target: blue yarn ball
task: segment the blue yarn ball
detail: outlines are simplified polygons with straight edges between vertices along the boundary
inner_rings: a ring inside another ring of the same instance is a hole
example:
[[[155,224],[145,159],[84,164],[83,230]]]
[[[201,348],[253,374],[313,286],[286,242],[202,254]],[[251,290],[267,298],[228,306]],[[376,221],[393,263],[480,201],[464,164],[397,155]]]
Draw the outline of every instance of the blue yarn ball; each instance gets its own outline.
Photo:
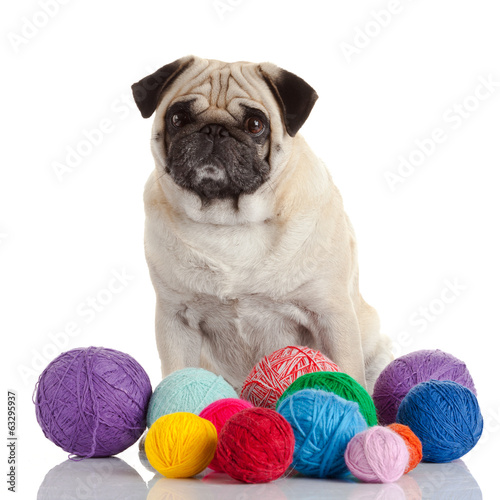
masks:
[[[349,473],[344,457],[344,453],[348,443],[355,434],[367,429],[367,423],[361,414],[357,403],[342,398],[333,393],[314,389],[304,389],[293,394],[282,401],[276,410],[291,424],[295,438],[295,446],[292,466],[304,475],[319,478],[344,476]]]
[[[160,416],[178,412],[189,412],[197,415],[207,406],[217,400],[225,398],[239,398],[232,386],[220,376],[201,368],[186,368],[174,372],[165,377],[155,389],[150,399],[147,416],[147,426],[150,427]]]
[[[424,461],[442,463],[450,462],[461,457],[473,448],[481,436],[483,428],[483,420],[476,397],[471,390],[455,382],[449,381],[430,380],[416,385],[408,393],[399,406],[396,421],[410,427],[422,443]]]

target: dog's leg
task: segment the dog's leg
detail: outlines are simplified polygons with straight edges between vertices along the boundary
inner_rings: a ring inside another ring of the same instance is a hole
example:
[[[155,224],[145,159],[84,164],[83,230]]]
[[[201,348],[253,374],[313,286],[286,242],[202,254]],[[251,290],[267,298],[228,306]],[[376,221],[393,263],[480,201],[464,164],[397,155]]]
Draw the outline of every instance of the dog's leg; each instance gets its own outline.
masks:
[[[184,309],[181,305],[163,301],[157,299],[156,310],[156,318],[155,325],[157,346],[161,362],[162,376],[164,377],[176,370],[188,367],[198,367],[200,363],[202,337],[200,331],[193,324],[193,318],[189,318],[186,314]]]
[[[353,306],[351,302],[342,304],[338,301],[328,307],[328,311],[316,317],[317,325],[315,335],[319,346],[319,350],[337,364],[341,372],[344,372],[350,375],[364,387],[367,387],[363,349],[361,339],[361,334],[356,314]]]
[[[365,302],[362,296],[358,293],[357,310],[357,317],[361,333],[362,342],[365,366],[365,373],[367,385],[367,390],[371,395],[376,380],[382,370],[393,358],[391,351],[391,341],[387,336],[380,333],[380,321],[377,313],[375,309]]]
[[[369,353],[365,352],[365,368],[367,385],[367,389],[370,394],[372,394],[375,383],[380,373],[394,358],[394,357],[391,351],[392,343],[390,338],[385,335],[380,334],[376,340],[376,344],[371,349]]]

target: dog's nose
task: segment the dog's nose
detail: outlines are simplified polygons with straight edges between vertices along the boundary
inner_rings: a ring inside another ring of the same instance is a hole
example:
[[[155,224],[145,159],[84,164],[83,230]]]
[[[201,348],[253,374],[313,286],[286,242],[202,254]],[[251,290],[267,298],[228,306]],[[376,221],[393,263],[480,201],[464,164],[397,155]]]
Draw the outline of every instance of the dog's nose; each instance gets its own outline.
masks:
[[[219,137],[228,137],[229,133],[225,127],[219,124],[213,124],[215,123],[211,124],[208,124],[203,127],[200,131],[200,133],[208,134],[214,138]]]

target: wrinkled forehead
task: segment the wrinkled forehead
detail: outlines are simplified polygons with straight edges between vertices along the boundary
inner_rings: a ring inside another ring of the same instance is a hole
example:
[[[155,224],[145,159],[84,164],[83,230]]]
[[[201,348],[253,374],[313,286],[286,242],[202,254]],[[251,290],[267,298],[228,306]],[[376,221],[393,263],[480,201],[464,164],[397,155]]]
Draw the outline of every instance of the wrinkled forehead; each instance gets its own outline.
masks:
[[[170,105],[182,101],[191,101],[191,108],[195,114],[201,114],[209,111],[211,116],[219,114],[223,118],[238,120],[248,107],[258,109],[270,120],[269,112],[273,96],[261,76],[258,65],[251,63],[224,63],[217,61],[207,60],[204,65],[197,64],[181,75],[171,88],[162,98],[157,114],[163,116]]]

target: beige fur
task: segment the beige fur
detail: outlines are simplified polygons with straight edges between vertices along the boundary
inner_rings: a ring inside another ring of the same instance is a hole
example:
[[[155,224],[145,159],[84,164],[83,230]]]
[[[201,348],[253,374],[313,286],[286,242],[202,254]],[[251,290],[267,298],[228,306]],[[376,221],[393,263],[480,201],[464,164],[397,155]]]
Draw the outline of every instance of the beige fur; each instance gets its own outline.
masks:
[[[389,340],[380,334],[377,312],[363,300],[358,289],[358,269],[355,236],[338,192],[325,165],[315,156],[301,135],[290,137],[287,133],[275,98],[262,78],[262,71],[272,74],[279,69],[272,64],[228,63],[198,59],[175,80],[162,97],[157,109],[152,132],[152,150],[156,167],[146,184],[144,198],[146,215],[145,250],[152,281],[157,294],[156,337],[164,375],[187,366],[201,366],[221,375],[238,389],[254,364],[263,356],[285,345],[306,345],[320,350],[371,391],[378,373],[391,359]],[[205,207],[196,195],[176,185],[165,171],[164,133],[164,117],[167,107],[176,100],[194,98],[197,113],[204,113],[213,120],[228,119],[241,113],[240,102],[261,109],[271,121],[270,156],[271,173],[269,179],[252,195],[241,195],[236,209],[231,201],[218,200]]]

